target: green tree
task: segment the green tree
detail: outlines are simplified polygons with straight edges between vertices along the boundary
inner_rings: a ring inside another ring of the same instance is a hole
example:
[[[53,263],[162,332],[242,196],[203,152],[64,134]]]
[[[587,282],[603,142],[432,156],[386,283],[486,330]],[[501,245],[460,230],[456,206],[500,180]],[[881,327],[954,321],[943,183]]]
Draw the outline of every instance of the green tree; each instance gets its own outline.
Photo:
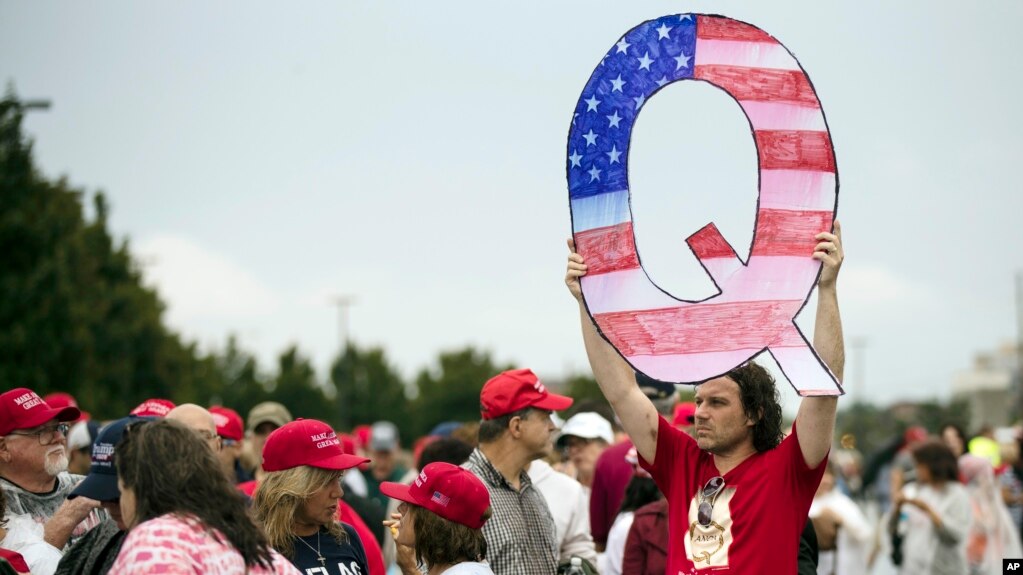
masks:
[[[425,368],[420,371],[415,382],[419,394],[413,402],[413,417],[411,422],[416,436],[424,435],[438,423],[446,421],[478,421],[480,417],[480,392],[484,383],[499,372],[510,369],[512,365],[499,365],[494,362],[489,352],[478,350],[470,346],[460,350],[443,352],[439,355],[435,366]]]
[[[308,358],[301,355],[296,346],[291,346],[279,356],[277,373],[272,386],[270,398],[285,405],[294,416],[325,421],[336,427],[339,419],[337,415],[334,400],[327,397],[324,387],[317,382],[314,369]]]
[[[844,407],[838,413],[836,427],[836,438],[848,433],[855,437],[857,449],[867,456],[887,445],[902,435],[911,426],[918,425],[924,427],[929,433],[937,435],[944,424],[950,423],[956,424],[966,430],[970,429],[969,412],[966,400],[953,400],[946,403],[932,400],[918,403],[903,411],[896,412],[889,408],[882,408],[869,403],[855,402]]]
[[[208,378],[207,363],[162,324],[163,306],[155,292],[144,287],[125,241],[115,242],[107,228],[108,207],[102,193],[94,196],[96,219],[90,223],[83,217],[82,200],[86,192],[72,187],[63,179],[50,183],[34,168],[31,156],[32,144],[21,134],[22,106],[11,91],[0,102],[0,253],[4,253],[4,265],[0,267],[0,387],[28,387],[42,394],[60,389],[76,395],[83,407],[102,419],[121,416],[143,399],[156,396],[182,401],[196,400]]]
[[[261,374],[257,359],[249,353],[241,349],[235,336],[231,335],[228,339],[226,348],[222,354],[210,354],[213,364],[210,370],[213,377],[208,387],[210,396],[207,402],[210,405],[220,404],[236,410],[244,418],[252,407],[259,403],[270,399],[265,376]]]
[[[409,411],[405,383],[400,374],[387,358],[383,349],[379,347],[363,349],[350,342],[332,365],[330,379],[336,390],[335,416],[334,420],[338,421],[338,429],[347,431],[360,424],[370,424],[379,420],[389,420],[396,424],[405,440],[411,439],[408,415]]]
[[[585,399],[600,400],[604,400],[604,397],[592,375],[584,374],[577,374],[568,378],[565,384],[565,388],[564,393],[577,401]]]
[[[923,426],[932,434],[938,434],[943,426],[950,423],[957,425],[968,433],[972,430],[969,406],[967,399],[955,399],[946,403],[932,400],[918,404],[917,424]]]
[[[855,437],[857,450],[868,456],[887,444],[904,429],[904,425],[888,410],[879,408],[869,403],[855,402],[839,410],[837,417],[835,432],[837,438],[850,433]]]

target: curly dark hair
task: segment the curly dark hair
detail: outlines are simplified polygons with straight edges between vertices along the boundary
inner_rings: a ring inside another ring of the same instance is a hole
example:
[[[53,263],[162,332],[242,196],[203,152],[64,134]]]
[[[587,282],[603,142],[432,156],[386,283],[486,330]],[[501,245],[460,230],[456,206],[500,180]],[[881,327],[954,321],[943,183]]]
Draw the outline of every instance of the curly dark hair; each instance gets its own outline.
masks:
[[[487,543],[482,531],[446,519],[418,505],[408,504],[407,513],[412,516],[415,539],[415,554],[417,562],[421,565],[431,566],[438,565],[451,565],[467,561],[481,561],[486,558]],[[489,507],[484,514],[485,520],[491,516],[492,512]]]
[[[958,460],[949,447],[939,440],[928,440],[914,447],[911,452],[913,458],[916,463],[925,467],[929,470],[933,481],[940,483],[958,481],[959,477]]]
[[[223,543],[223,538],[241,554],[247,567],[272,568],[272,557],[266,537],[250,516],[244,495],[229,482],[213,452],[200,436],[179,422],[168,420],[154,420],[129,425],[114,451],[119,480],[135,493],[136,505],[134,518],[126,518],[136,524],[171,513],[195,517],[205,526],[214,530],[214,536]]]
[[[739,387],[742,405],[746,416],[755,421],[752,431],[752,443],[757,452],[765,452],[778,446],[784,437],[782,429],[782,408],[775,380],[765,368],[752,361],[728,371],[724,376],[733,380]]]

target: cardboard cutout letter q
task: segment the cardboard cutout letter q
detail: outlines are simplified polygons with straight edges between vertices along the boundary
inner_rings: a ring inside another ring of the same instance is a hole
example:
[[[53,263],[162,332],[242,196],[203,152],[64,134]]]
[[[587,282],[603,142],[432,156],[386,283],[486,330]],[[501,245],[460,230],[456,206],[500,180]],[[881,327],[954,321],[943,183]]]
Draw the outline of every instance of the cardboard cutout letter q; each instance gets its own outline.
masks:
[[[685,14],[650,20],[628,31],[602,59],[585,86],[576,107],[568,140],[567,174],[575,245],[589,269],[581,284],[585,304],[600,332],[635,369],[658,380],[693,384],[717,377],[767,349],[799,395],[842,395],[842,388],[793,321],[806,303],[819,277],[821,263],[811,258],[819,232],[831,229],[837,204],[838,181],[835,156],[825,117],[813,86],[794,56],[776,39],[752,25],[721,16]],[[687,238],[687,244],[720,290],[703,301],[681,300],[662,290],[645,274],[636,248],[628,182],[628,153],[633,125],[646,100],[668,83],[696,80],[712,83],[736,100],[749,120],[758,154],[760,187],[755,229],[748,260],[744,263],[711,222]]]

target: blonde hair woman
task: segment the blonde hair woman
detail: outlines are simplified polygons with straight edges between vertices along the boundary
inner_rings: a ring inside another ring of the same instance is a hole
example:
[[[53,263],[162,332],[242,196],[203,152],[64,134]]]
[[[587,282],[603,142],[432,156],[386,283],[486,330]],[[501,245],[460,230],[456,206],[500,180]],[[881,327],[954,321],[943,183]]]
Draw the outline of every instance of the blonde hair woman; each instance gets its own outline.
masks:
[[[343,494],[342,483],[344,471],[369,461],[364,458],[345,454],[335,433],[328,425],[320,421],[299,419],[277,429],[267,438],[263,451],[263,469],[265,473],[255,495],[255,512],[265,531],[271,546],[287,558],[302,571],[335,574],[369,574],[365,550],[354,528],[337,520],[338,502]]]

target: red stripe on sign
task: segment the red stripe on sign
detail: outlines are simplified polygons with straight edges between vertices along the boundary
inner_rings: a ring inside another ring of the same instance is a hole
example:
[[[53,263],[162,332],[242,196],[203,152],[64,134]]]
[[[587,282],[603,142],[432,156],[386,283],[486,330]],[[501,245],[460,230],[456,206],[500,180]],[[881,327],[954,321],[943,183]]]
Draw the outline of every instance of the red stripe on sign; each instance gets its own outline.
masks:
[[[736,99],[742,101],[746,100],[772,102],[783,102],[819,108],[819,102],[811,84],[801,70],[785,70],[715,65],[697,65],[694,70],[694,78],[707,81],[722,88]]]
[[[624,356],[643,355],[668,355],[755,349],[771,346],[790,347],[805,345],[797,330],[792,329],[792,319],[797,313],[802,302],[790,300],[737,302],[719,304],[698,304],[675,308],[598,314],[594,316],[603,333],[610,339]]]
[[[734,250],[723,237],[713,222],[702,228],[687,239],[687,243],[699,260],[715,258],[735,258],[737,256]]]
[[[774,131],[760,130],[754,132],[760,160],[760,169],[787,169],[811,171],[835,172],[835,160],[830,138],[828,133],[823,131]]]
[[[708,16],[697,16],[697,38],[706,39],[767,42],[778,43],[776,39],[764,31],[749,24],[722,17]]]
[[[831,230],[833,215],[832,211],[817,211],[762,209],[758,211],[752,256],[801,256],[810,258],[818,241],[814,238],[817,234]]]
[[[575,243],[578,253],[583,256],[588,269],[589,276],[640,267],[634,240],[633,228],[631,221],[613,226],[597,228],[575,233]]]

